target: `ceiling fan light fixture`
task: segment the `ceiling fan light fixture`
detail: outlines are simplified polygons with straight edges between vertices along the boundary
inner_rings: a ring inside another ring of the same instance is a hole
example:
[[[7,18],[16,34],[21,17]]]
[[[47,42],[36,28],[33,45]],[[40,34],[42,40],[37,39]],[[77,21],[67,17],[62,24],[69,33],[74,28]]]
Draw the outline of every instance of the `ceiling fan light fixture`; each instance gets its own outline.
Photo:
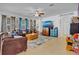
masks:
[[[52,3],[48,5],[51,7],[54,6],[54,3]]]
[[[35,15],[36,16],[42,16],[46,13],[43,11],[44,10],[40,8],[36,10]]]

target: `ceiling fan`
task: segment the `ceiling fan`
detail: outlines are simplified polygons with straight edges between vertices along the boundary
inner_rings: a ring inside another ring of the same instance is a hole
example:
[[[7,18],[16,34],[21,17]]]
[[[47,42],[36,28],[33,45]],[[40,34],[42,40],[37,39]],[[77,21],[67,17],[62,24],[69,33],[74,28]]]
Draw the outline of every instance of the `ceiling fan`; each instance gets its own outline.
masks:
[[[45,13],[44,9],[40,8],[36,9],[34,16],[40,17],[45,15]]]

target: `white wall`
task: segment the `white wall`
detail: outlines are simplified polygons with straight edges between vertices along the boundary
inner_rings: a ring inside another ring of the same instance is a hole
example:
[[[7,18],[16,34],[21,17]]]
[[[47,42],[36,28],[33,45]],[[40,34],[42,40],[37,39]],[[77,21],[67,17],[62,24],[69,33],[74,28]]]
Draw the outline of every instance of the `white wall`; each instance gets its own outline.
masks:
[[[73,11],[75,12],[71,12],[65,13],[60,15],[60,33],[59,31],[61,37],[62,36],[70,35],[70,23],[72,22],[72,18],[73,16],[77,16],[77,11]]]
[[[47,21],[48,20],[53,21],[54,27],[58,27],[58,31],[59,31],[60,25],[59,21],[60,23],[60,19],[59,15],[54,15],[56,16],[52,16],[42,19],[41,23],[43,21]],[[40,28],[42,29],[42,27]],[[42,26],[42,25],[41,24],[41,26]],[[43,30],[41,30],[41,31],[42,31]]]
[[[71,18],[72,18],[72,16],[76,16],[79,15],[77,14],[77,11],[69,12],[68,13],[59,14],[60,15],[50,16],[50,17],[44,18],[41,20],[41,23],[42,21],[46,21],[49,20],[54,22],[54,27],[58,27],[58,35],[59,37],[64,34],[63,33],[69,34],[70,31],[70,26],[69,26],[71,22],[72,19]],[[40,28],[40,31],[41,31],[42,27]],[[63,21],[61,22],[61,21]],[[65,28],[63,29],[63,28]],[[62,34],[60,35],[60,34]],[[40,25],[41,26],[41,25]]]
[[[16,17],[15,20],[16,28],[18,31],[19,27],[19,17]]]
[[[58,32],[60,36],[61,32],[63,31],[61,30],[64,26],[62,26],[60,27],[60,25],[64,25],[60,23],[60,21],[63,21],[62,23],[64,23],[64,19],[66,19],[69,20],[68,24],[70,24],[71,23],[71,18],[72,16],[77,16],[78,14],[77,14],[77,11],[69,12],[68,13],[63,13],[64,14],[54,15],[54,16],[47,17],[40,20],[39,19],[36,19],[37,20],[37,26],[39,26],[38,30],[41,32],[42,31],[42,21],[50,20],[54,22],[54,27],[58,27],[59,32]],[[1,31],[1,15],[0,15],[0,31]],[[16,19],[18,20],[18,16],[16,16],[17,18]],[[70,27],[68,27],[68,30],[70,29]],[[66,32],[66,30],[63,30],[64,32]],[[18,23],[17,26],[18,26]],[[66,16],[64,17],[64,16]],[[12,15],[11,16],[12,16]],[[62,28],[61,27],[62,27]],[[65,27],[66,28],[66,27]]]
[[[0,14],[0,31],[1,33],[1,28],[2,16]]]

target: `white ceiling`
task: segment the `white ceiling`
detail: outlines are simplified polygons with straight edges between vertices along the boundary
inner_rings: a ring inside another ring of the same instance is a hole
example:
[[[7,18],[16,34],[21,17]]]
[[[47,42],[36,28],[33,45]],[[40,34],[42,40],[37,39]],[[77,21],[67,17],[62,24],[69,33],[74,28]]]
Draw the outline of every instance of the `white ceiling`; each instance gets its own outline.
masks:
[[[50,3],[0,3],[0,13],[4,14],[8,14],[6,13],[10,14],[8,13],[17,15],[22,16],[32,16],[35,12],[36,9],[40,8],[44,9],[45,13],[45,16],[50,16],[63,13],[70,12],[77,10],[77,3],[54,3],[54,5],[50,7],[50,5],[49,7]]]

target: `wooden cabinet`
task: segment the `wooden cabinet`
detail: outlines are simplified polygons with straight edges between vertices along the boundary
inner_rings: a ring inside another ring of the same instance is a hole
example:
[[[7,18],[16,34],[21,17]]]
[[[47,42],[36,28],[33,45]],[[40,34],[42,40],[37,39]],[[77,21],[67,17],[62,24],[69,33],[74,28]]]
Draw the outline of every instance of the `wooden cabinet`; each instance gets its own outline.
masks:
[[[71,23],[70,26],[70,34],[74,35],[72,34],[76,33],[79,33],[79,23]]]
[[[43,35],[48,36],[49,36],[49,28],[43,28],[42,33]]]
[[[72,35],[76,33],[79,33],[79,16],[74,16],[72,19],[72,23],[70,25],[70,34],[72,34]]]

